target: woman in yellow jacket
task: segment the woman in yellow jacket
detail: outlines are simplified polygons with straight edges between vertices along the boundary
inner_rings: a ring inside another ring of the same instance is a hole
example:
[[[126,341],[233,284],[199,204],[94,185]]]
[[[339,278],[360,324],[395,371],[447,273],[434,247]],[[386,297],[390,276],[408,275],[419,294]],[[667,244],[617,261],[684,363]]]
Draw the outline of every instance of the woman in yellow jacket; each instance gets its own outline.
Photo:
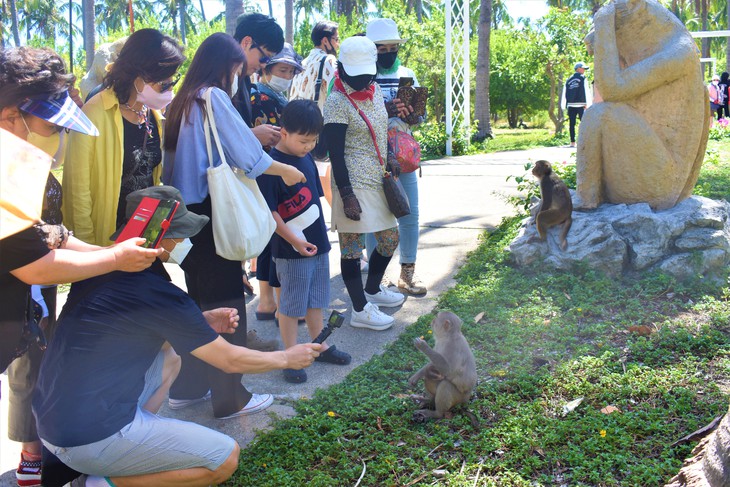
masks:
[[[74,133],[69,134],[63,174],[63,210],[64,222],[78,238],[88,243],[104,246],[112,243],[108,237],[126,220],[124,212],[126,196],[133,191],[160,184],[162,154],[161,149],[162,126],[160,112],[172,99],[172,88],[178,80],[173,78],[185,58],[181,47],[175,40],[154,29],[142,29],[131,35],[104,79],[103,90],[91,98],[83,108],[84,112],[99,130],[101,136],[95,137]]]

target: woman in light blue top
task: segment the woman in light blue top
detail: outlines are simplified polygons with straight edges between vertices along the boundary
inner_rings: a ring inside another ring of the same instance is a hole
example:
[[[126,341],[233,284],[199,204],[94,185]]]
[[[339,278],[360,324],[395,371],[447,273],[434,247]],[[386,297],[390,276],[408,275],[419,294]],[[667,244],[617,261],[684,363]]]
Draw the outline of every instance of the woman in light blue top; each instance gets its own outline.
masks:
[[[211,102],[222,146],[228,163],[244,171],[246,176],[253,179],[262,174],[279,175],[288,186],[304,181],[304,175],[292,166],[273,161],[263,150],[260,143],[243,121],[230,100],[238,84],[237,78],[245,63],[245,56],[239,44],[229,35],[217,32],[203,41],[195,55],[179,92],[169,107],[164,144],[163,181],[179,189],[188,208],[195,213],[213,218],[207,180],[208,157],[205,141],[203,91],[212,86]],[[246,346],[247,327],[241,262],[224,259],[216,254],[211,222],[191,240],[194,245],[181,264],[186,276],[187,291],[203,311],[224,307],[237,307],[241,320],[235,333],[223,335],[225,339],[237,345]],[[226,374],[189,355],[183,355],[181,372],[170,390],[170,407],[175,410],[212,397],[213,414],[218,418],[226,418],[258,412],[272,404],[274,398],[269,394],[252,394],[241,386],[241,374]],[[221,158],[213,143],[213,162],[216,167],[221,163]]]

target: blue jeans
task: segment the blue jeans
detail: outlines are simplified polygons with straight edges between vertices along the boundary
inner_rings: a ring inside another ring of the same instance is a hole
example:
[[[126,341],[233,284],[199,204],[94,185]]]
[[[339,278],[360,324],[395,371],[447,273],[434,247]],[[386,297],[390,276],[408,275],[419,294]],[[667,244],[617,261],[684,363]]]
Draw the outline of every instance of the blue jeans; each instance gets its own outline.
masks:
[[[400,264],[410,264],[416,262],[417,251],[419,236],[419,204],[418,181],[418,170],[410,173],[401,173],[400,180],[408,197],[410,208],[410,214],[398,219],[398,227],[400,235]],[[366,244],[368,256],[375,249],[376,241],[373,234],[368,234]]]

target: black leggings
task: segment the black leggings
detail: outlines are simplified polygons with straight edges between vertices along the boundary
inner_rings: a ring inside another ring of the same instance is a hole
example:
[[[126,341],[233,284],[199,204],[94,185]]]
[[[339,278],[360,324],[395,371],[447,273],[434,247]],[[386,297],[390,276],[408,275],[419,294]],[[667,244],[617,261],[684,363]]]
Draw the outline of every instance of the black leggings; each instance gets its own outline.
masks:
[[[235,345],[246,346],[247,324],[241,262],[224,259],[216,254],[211,222],[210,222],[195,236],[191,238],[193,247],[181,266],[185,272],[188,293],[203,312],[220,307],[236,307],[239,313],[239,326],[233,334],[221,334],[223,338]],[[241,410],[250,400],[252,395],[241,383],[242,374],[228,374],[188,354],[181,354],[182,364],[180,372],[170,391],[170,397],[176,399],[194,399],[202,397],[210,390],[214,416],[219,417],[227,416]],[[202,215],[211,216],[211,202],[209,197],[201,203],[186,205],[189,211]]]

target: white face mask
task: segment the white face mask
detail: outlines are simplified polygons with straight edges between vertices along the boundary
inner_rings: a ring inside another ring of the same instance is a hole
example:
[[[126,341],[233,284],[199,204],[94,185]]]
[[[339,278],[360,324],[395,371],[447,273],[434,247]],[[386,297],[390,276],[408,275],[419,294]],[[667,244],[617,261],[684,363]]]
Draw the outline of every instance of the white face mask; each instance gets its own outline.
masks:
[[[44,136],[31,131],[23,115],[21,113],[21,119],[28,133],[26,141],[32,145],[42,150],[54,159],[52,165],[52,169],[59,167],[62,162],[62,152],[63,146],[62,141],[63,139],[60,133],[54,133],[49,136]]]
[[[141,103],[154,110],[163,110],[172,100],[174,95],[171,89],[161,93],[160,93],[153,89],[150,84],[145,84],[142,92],[138,91],[137,102]]]
[[[279,77],[275,75],[271,75],[270,79],[267,83],[273,90],[279,92],[283,93],[288,91],[292,83],[292,80]]]
[[[238,88],[239,82],[238,74],[236,73],[233,78],[232,82],[231,91],[231,98],[235,97],[236,93],[238,92]]]
[[[192,248],[193,244],[189,238],[185,238],[182,242],[177,243],[171,252],[169,252],[169,257],[167,262],[176,264],[181,265],[184,260]]]

